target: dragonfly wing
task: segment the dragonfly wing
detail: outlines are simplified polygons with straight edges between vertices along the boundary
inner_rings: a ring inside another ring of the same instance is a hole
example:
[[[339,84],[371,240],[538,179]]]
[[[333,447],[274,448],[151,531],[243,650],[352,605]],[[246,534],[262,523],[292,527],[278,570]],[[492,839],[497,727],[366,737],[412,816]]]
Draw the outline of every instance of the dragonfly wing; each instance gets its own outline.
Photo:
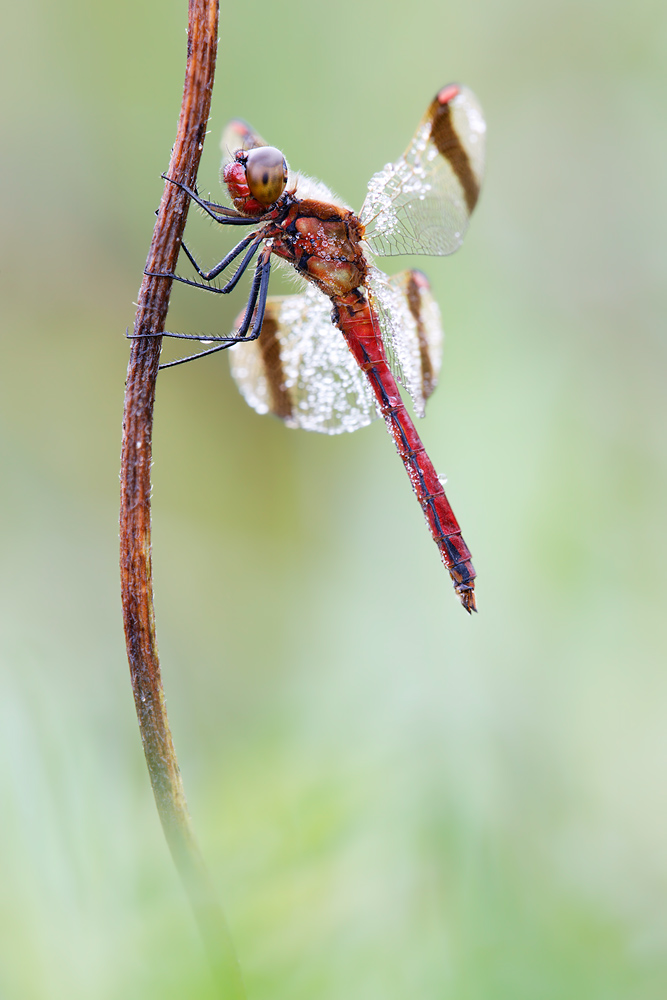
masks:
[[[426,402],[436,387],[441,367],[443,335],[440,312],[425,275],[419,270],[407,270],[390,277],[373,267],[370,271],[368,284],[375,313],[378,317],[390,367],[398,381],[407,389],[412,399],[416,415],[423,418]]]
[[[248,123],[241,119],[232,119],[225,128],[222,135],[220,146],[223,155],[220,169],[221,183],[224,189],[225,185],[222,175],[225,167],[233,160],[235,152],[239,149],[250,149],[269,145]],[[334,203],[343,206],[343,201],[321,182],[299,173],[289,170],[288,189],[298,191],[298,197]]]
[[[222,158],[220,170],[220,182],[223,190],[227,190],[223,174],[226,166],[233,161],[235,152],[240,149],[247,150],[268,145],[264,139],[246,122],[241,119],[232,119],[226,126],[223,131],[220,143],[220,149],[222,153]]]
[[[486,127],[480,105],[472,91],[463,86],[453,84],[445,87],[436,95],[404,155],[372,177],[360,216],[367,230],[366,240],[373,252],[381,256],[409,254],[446,255],[460,247],[477,199],[483,174]]]
[[[268,145],[264,139],[246,122],[241,119],[233,119],[227,125],[223,131],[220,143],[220,148],[223,155],[222,168],[233,160],[235,152],[240,149],[247,150]]]
[[[235,345],[229,351],[232,374],[246,402],[259,413],[273,413],[291,427],[331,434],[353,431],[368,424],[378,416],[373,393],[348,349],[341,332],[331,324],[331,302],[314,286],[310,284],[301,295],[268,298],[261,334],[257,340]]]

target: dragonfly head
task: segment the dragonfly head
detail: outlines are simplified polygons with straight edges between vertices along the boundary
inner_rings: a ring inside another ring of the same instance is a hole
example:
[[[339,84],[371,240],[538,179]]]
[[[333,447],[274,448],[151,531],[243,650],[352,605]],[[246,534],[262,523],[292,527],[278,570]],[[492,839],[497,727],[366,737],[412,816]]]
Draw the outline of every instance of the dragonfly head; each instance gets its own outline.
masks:
[[[241,149],[236,151],[232,160],[223,170],[223,179],[227,186],[236,209],[244,214],[251,215],[261,214],[279,199],[285,188],[288,176],[288,168],[287,163],[281,151],[272,146],[261,146],[247,150]]]

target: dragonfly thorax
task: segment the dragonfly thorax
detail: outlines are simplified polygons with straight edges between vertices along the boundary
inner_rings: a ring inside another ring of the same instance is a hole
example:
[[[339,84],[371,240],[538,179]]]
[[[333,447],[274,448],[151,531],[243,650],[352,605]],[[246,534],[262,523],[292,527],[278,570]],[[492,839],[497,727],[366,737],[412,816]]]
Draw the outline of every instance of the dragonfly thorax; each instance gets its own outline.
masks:
[[[350,211],[334,205],[309,199],[295,199],[284,218],[275,225],[272,249],[274,254],[291,263],[301,276],[317,285],[328,297],[344,296],[363,285],[366,279],[367,265],[361,243],[364,233],[363,227],[358,218]]]

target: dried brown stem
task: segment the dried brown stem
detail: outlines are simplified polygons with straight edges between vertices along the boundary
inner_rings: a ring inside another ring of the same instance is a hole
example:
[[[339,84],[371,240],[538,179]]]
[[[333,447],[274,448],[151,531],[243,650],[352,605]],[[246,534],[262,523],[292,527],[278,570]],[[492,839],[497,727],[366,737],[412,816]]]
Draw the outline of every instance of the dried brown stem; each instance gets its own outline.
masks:
[[[167,716],[156,641],[152,584],[150,526],[150,478],[153,413],[161,338],[133,339],[126,386],[121,467],[121,506],[120,519],[122,596],[126,642],[134,696],[144,750],[158,811],[172,856],[190,898],[224,1000],[243,1000],[245,994],[238,964],[221,909],[218,904],[194,836]],[[195,183],[209,115],[217,47],[218,0],[189,0],[187,65],[179,123],[168,172],[169,177],[191,187]],[[145,270],[162,272],[174,270],[190,199],[172,183],[165,184]],[[134,335],[158,333],[164,329],[172,280],[143,276],[134,328]]]

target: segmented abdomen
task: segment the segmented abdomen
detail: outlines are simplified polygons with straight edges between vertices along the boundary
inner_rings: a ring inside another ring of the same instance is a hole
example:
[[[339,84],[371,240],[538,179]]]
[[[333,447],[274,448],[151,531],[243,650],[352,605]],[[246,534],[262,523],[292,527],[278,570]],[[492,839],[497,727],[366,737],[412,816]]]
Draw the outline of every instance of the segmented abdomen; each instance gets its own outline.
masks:
[[[468,612],[476,610],[474,591],[475,572],[471,560],[471,554],[461,534],[461,530],[447,498],[442,484],[400,396],[399,389],[388,365],[377,322],[362,291],[358,289],[344,296],[334,298],[334,320],[342,332],[355,359],[366,375],[377,400],[380,411],[394,440],[443,561],[449,572],[461,602]]]

